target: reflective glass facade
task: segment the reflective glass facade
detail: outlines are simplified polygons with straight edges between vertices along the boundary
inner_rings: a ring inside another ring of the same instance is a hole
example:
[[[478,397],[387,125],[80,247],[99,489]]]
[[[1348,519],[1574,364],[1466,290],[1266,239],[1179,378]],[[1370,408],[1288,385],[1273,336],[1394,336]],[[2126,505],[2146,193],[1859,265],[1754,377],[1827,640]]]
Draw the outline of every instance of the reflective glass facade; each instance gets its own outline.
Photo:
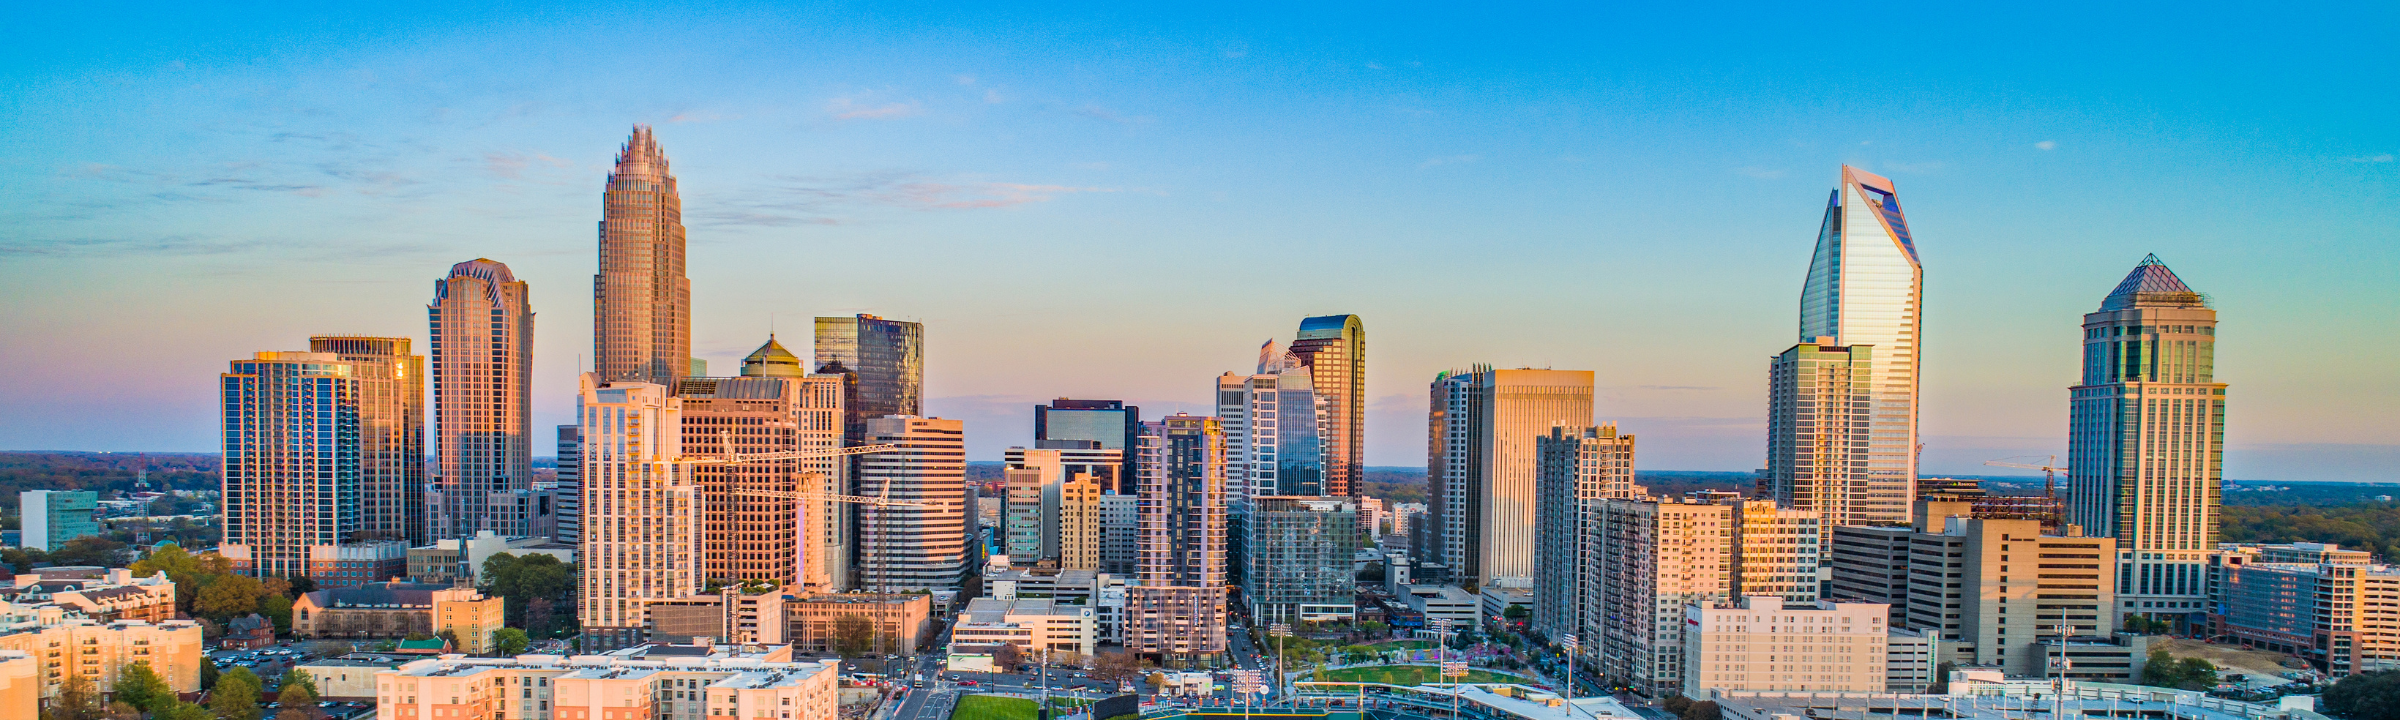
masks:
[[[1873,348],[1871,426],[1865,467],[1858,477],[1844,479],[1834,489],[1848,496],[1842,499],[1844,519],[1828,524],[1874,524],[1906,522],[1916,474],[1922,274],[1916,248],[1891,180],[1845,165],[1827,208],[1800,302],[1799,342],[1825,345]]]
[[[1304,318],[1289,351],[1309,369],[1316,396],[1324,408],[1324,495],[1354,495],[1364,472],[1365,340],[1363,322],[1357,315],[1334,315]]]
[[[851,318],[823,317],[816,319],[816,359],[821,373],[847,375],[852,381],[846,404],[849,437],[854,441],[864,436],[866,420],[893,415],[919,415],[921,406],[923,375],[923,326],[918,323],[886,320],[873,315],[861,314]]]
[[[259,352],[254,359],[233,361],[228,372],[221,375],[223,534],[226,553],[244,573],[260,577],[308,575],[310,546],[336,544],[353,539],[359,528],[360,390],[354,365],[331,353]]]

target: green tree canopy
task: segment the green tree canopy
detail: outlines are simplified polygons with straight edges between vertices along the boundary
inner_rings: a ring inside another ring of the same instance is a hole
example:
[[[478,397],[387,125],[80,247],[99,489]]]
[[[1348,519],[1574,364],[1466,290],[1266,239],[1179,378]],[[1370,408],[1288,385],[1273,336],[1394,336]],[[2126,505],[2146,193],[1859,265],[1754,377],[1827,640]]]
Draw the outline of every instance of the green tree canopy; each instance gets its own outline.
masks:
[[[259,598],[265,593],[265,589],[258,580],[243,575],[229,574],[215,576],[203,587],[195,601],[194,614],[221,621],[258,611]]]
[[[2325,692],[2321,699],[2321,708],[2326,714],[2347,720],[2400,720],[2400,671],[2382,671],[2352,674],[2341,679]]]
[[[530,639],[525,631],[515,628],[504,627],[491,632],[491,644],[496,655],[505,657],[521,654],[530,647]]]
[[[118,680],[110,690],[114,700],[124,702],[140,711],[151,712],[176,702],[176,697],[170,686],[157,674],[146,661],[138,661],[127,666],[120,672]]]
[[[258,677],[247,668],[237,667],[220,676],[209,698],[209,710],[222,720],[258,720],[259,715],[258,698],[263,684]]]
[[[835,618],[831,630],[831,644],[836,653],[846,657],[853,657],[864,654],[870,650],[873,643],[875,630],[872,624],[863,618],[851,614]]]

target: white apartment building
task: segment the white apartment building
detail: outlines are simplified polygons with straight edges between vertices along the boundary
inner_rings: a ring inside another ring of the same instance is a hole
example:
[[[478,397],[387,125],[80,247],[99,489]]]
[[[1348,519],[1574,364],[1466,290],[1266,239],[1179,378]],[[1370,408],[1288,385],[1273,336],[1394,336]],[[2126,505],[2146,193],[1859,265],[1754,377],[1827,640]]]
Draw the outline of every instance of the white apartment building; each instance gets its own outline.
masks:
[[[859,511],[860,587],[875,592],[956,591],[965,574],[969,539],[973,533],[967,517],[963,425],[960,420],[894,415],[866,420],[866,443],[899,445],[897,450],[861,456],[856,494],[925,503],[921,506],[860,506]]]
[[[1817,511],[1781,508],[1772,500],[1750,500],[1735,504],[1735,536],[1739,539],[1734,554],[1737,581],[1736,594],[1744,597],[1775,596],[1793,603],[1808,603],[1818,600],[1821,551],[1824,538]]]
[[[1706,698],[1709,691],[1885,692],[1888,654],[1887,607],[1879,604],[1810,602],[1789,604],[1774,596],[1754,596],[1732,601],[1691,605],[1685,610],[1683,695]]]
[[[587,636],[601,648],[623,647],[644,640],[644,606],[647,602],[684,597],[700,590],[699,495],[688,466],[670,462],[682,456],[680,402],[664,386],[637,382],[601,383],[598,374],[583,375],[578,409],[583,488],[582,591],[577,613]]]

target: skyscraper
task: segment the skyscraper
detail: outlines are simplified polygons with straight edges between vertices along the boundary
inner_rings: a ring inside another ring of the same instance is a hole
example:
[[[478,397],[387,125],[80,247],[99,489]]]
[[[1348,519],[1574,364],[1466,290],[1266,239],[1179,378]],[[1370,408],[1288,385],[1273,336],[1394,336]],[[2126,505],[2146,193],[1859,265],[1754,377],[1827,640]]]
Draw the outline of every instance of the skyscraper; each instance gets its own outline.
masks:
[[[1118,451],[1123,461],[1120,470],[1103,480],[1103,490],[1126,495],[1135,494],[1134,448],[1139,426],[1139,408],[1116,400],[1082,400],[1059,398],[1046,405],[1035,405],[1035,449],[1105,449]]]
[[[1289,351],[1310,369],[1316,394],[1324,406],[1325,495],[1355,495],[1364,472],[1364,422],[1366,363],[1366,343],[1362,320],[1356,315],[1336,315],[1305,318]]]
[[[438,538],[468,538],[485,529],[504,536],[529,536],[538,508],[532,492],[530,391],[535,317],[529,306],[527,283],[515,279],[506,265],[485,258],[456,264],[435,287],[435,297],[428,307],[431,344],[436,466],[433,475],[434,500],[431,534]]]
[[[963,423],[957,420],[889,415],[866,419],[866,443],[898,445],[896,450],[861,456],[854,493],[865,496],[926,503],[922,506],[858,506],[859,588],[877,592],[958,589],[967,569],[968,541],[973,531],[967,507]]]
[[[360,540],[400,540],[413,546],[427,543],[425,443],[425,357],[411,354],[411,339],[355,336],[315,336],[310,339],[311,352],[332,353],[355,366],[360,387]]]
[[[1868,474],[1874,426],[1874,347],[1803,343],[1788,349],[1771,361],[1767,492],[1777,503],[1819,511],[1827,526],[1895,524],[1870,503],[1873,487]]]
[[[1555,426],[1536,441],[1540,461],[1537,480],[1537,532],[1535,593],[1531,621],[1534,630],[1553,640],[1582,628],[1586,594],[1594,590],[1584,586],[1583,568],[1608,549],[1597,545],[1592,528],[1601,500],[1638,497],[1638,488],[1633,484],[1635,436],[1618,433],[1614,423],[1583,427]]]
[[[676,179],[670,172],[667,159],[648,126],[636,125],[629,141],[621,148],[603,194],[603,220],[599,223],[598,272],[594,279],[594,363],[604,382],[639,381],[669,386],[675,378],[694,373],[691,355],[691,287],[686,272],[686,236]]]
[[[864,434],[867,420],[890,415],[921,415],[923,372],[923,327],[920,323],[886,320],[873,315],[861,314],[854,317],[820,317],[815,320],[815,359],[818,374],[848,374],[852,386],[846,408],[849,435],[854,443]]]
[[[223,554],[235,561],[238,570],[258,578],[308,575],[311,547],[349,542],[360,530],[360,383],[356,366],[332,353],[261,351],[252,359],[231,361],[229,371],[221,375]]]
[[[2215,310],[2153,255],[2147,256],[2104,300],[2098,311],[2083,316],[2084,367],[2082,382],[2072,388],[2068,521],[2094,535],[2117,538],[2120,614],[2181,619],[2204,612],[2207,554],[2216,548],[2220,507],[2227,384],[2214,381]]]
[[[847,506],[826,500],[807,500],[754,493],[847,494],[845,466],[838,457],[694,465],[691,476],[701,489],[704,578],[735,580],[769,579],[781,586],[820,591],[848,587]],[[839,448],[842,436],[841,377],[805,374],[802,362],[772,338],[743,360],[741,376],[723,378],[688,376],[675,382],[675,396],[680,400],[684,449],[694,455],[720,455],[728,449],[742,455]]]
[[[1907,521],[1916,472],[1920,362],[1922,268],[1892,181],[1846,165],[1828,204],[1800,302],[1799,344],[1871,349],[1872,364],[1863,367],[1869,397],[1864,467],[1823,466],[1830,475],[1810,479],[1791,474],[1808,462],[1780,468],[1770,463],[1766,489],[1777,500],[1798,509],[1821,511],[1827,527],[1856,524],[1901,524]],[[1807,408],[1780,394],[1770,399],[1772,413],[1795,413],[1770,418],[1769,456],[1798,441],[1777,431],[1808,433]],[[1795,366],[1791,370],[1806,371],[1818,368]]]
[[[1276,351],[1271,341],[1263,350],[1257,374],[1244,376],[1226,372],[1217,379],[1218,412],[1226,432],[1227,486],[1228,502],[1237,505],[1254,496],[1327,496],[1327,407],[1316,396],[1310,370],[1296,356]]]
[[[1354,558],[1368,534],[1353,498],[1309,496],[1261,496],[1252,498],[1239,516],[1232,537],[1238,544],[1239,585],[1251,617],[1260,622],[1312,622],[1352,620],[1356,614],[1357,584],[1353,569]]]
[[[1583,427],[1593,424],[1593,372],[1478,367],[1468,372],[1441,374],[1433,384],[1429,439],[1429,485],[1439,552],[1429,557],[1445,564],[1455,579],[1487,586],[1530,588],[1534,577],[1538,526],[1536,514],[1540,453],[1536,443],[1556,426]]]
[[[667,462],[682,457],[681,399],[672,397],[665,386],[639,382],[603,382],[597,372],[581,375],[577,412],[583,485],[582,541],[577,557],[582,585],[577,608],[589,651],[629,646],[644,641],[644,609],[649,602],[686,597],[701,588],[700,495],[686,464]]]
[[[554,542],[576,546],[581,540],[582,496],[580,445],[580,425],[561,425],[556,427],[556,468],[554,500]]]
[[[1127,588],[1126,650],[1158,659],[1163,664],[1201,661],[1226,651],[1227,518],[1224,497],[1225,470],[1223,429],[1217,418],[1178,414],[1143,424],[1137,453],[1140,489],[1137,579],[1141,585]]]
[[[1593,530],[1610,550],[1587,562],[1585,584],[1598,590],[1588,596],[1595,604],[1585,609],[1582,652],[1612,684],[1620,684],[1644,696],[1658,698],[1682,690],[1686,625],[1682,607],[1727,599],[1734,589],[1734,506],[1615,498],[1601,501]]]

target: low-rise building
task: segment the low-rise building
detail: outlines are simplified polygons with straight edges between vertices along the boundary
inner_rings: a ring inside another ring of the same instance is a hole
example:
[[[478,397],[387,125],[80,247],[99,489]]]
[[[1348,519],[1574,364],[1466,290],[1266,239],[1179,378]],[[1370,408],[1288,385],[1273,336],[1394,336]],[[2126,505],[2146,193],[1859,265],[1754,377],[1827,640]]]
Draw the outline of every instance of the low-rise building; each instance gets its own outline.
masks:
[[[853,616],[866,620],[873,632],[871,640],[877,653],[899,653],[918,646],[929,623],[932,597],[924,594],[895,594],[842,593],[817,595],[804,598],[786,598],[784,602],[785,641],[801,652],[826,653],[835,651],[836,624],[840,617]]]
[[[782,644],[787,630],[785,602],[790,597],[776,592],[748,593],[738,588],[727,588],[718,592],[650,602],[643,607],[648,638],[652,643],[682,643],[707,638],[717,642],[756,644]]]
[[[39,680],[40,664],[31,654],[22,651],[0,650],[0,717],[29,718],[38,717],[42,691]]]
[[[252,613],[246,616],[232,619],[225,624],[225,633],[219,643],[220,649],[231,650],[243,650],[267,647],[276,644],[276,633],[273,621],[257,613]]]
[[[2375,564],[2367,553],[2329,544],[2299,543],[2283,545],[2224,545],[2210,555],[2208,587],[2212,633],[2253,648],[2298,655],[2328,675],[2338,677],[2360,672],[2400,668],[2400,603],[2400,567]]]
[[[1441,585],[1413,585],[1405,587],[1400,599],[1428,622],[1446,619],[1451,621],[1455,627],[1462,629],[1478,628],[1480,601],[1478,597],[1457,586]]]
[[[1005,601],[1027,598],[1049,598],[1066,605],[1077,605],[1093,608],[1098,628],[1098,640],[1103,643],[1123,643],[1126,584],[1124,576],[1085,569],[1051,571],[1036,569],[1011,569],[985,576],[984,581],[986,596]]]
[[[17,650],[32,656],[44,667],[39,675],[43,698],[55,698],[66,684],[78,676],[89,680],[96,689],[113,687],[123,669],[137,662],[147,663],[175,692],[199,692],[200,663],[205,662],[201,626],[190,620],[173,620],[165,622],[119,621],[107,623],[37,611],[13,618],[35,617],[37,624],[18,624],[0,636],[0,650]]]
[[[401,541],[373,541],[349,544],[312,546],[309,551],[308,577],[320,588],[339,588],[356,587],[372,582],[382,582],[404,579],[409,573],[409,548]]]
[[[1789,604],[1771,594],[1690,606],[1685,611],[1683,695],[1700,698],[1707,690],[1885,692],[1889,655],[1888,608],[1879,604],[1814,602]]]
[[[1480,612],[1488,618],[1506,618],[1510,607],[1520,607],[1530,611],[1534,601],[1533,590],[1525,588],[1511,588],[1494,585],[1482,588],[1480,595]]]
[[[314,682],[319,696],[326,700],[349,701],[373,701],[376,697],[376,674],[393,669],[419,658],[384,654],[354,653],[338,657],[320,659],[298,664],[295,669],[308,673]]]
[[[0,588],[0,601],[29,604],[50,603],[74,610],[95,621],[138,620],[148,622],[161,622],[176,617],[174,584],[162,573],[136,579],[127,568],[76,567],[42,568],[31,573],[17,574],[11,587]]]
[[[292,628],[294,636],[306,638],[394,638],[416,633],[433,634],[449,631],[457,640],[456,650],[473,653],[486,652],[492,631],[500,628],[504,604],[502,598],[488,598],[470,588],[426,584],[386,582],[365,584],[359,587],[319,590],[304,594],[293,605]]]
[[[1060,604],[1050,599],[1021,599],[1005,601],[994,598],[977,598],[970,601],[952,629],[952,643],[969,645],[1005,643],[1016,645],[1030,656],[1039,657],[1045,650],[1054,653],[1073,653],[1081,657],[1090,657],[1097,652],[1097,624],[1093,607]]]
[[[801,663],[765,662],[751,658],[671,657],[661,660],[633,660],[604,656],[527,656],[489,659],[449,655],[418,661],[376,674],[378,720],[435,720],[453,718],[507,718],[511,720],[705,720],[709,718],[837,720],[839,660]]]

